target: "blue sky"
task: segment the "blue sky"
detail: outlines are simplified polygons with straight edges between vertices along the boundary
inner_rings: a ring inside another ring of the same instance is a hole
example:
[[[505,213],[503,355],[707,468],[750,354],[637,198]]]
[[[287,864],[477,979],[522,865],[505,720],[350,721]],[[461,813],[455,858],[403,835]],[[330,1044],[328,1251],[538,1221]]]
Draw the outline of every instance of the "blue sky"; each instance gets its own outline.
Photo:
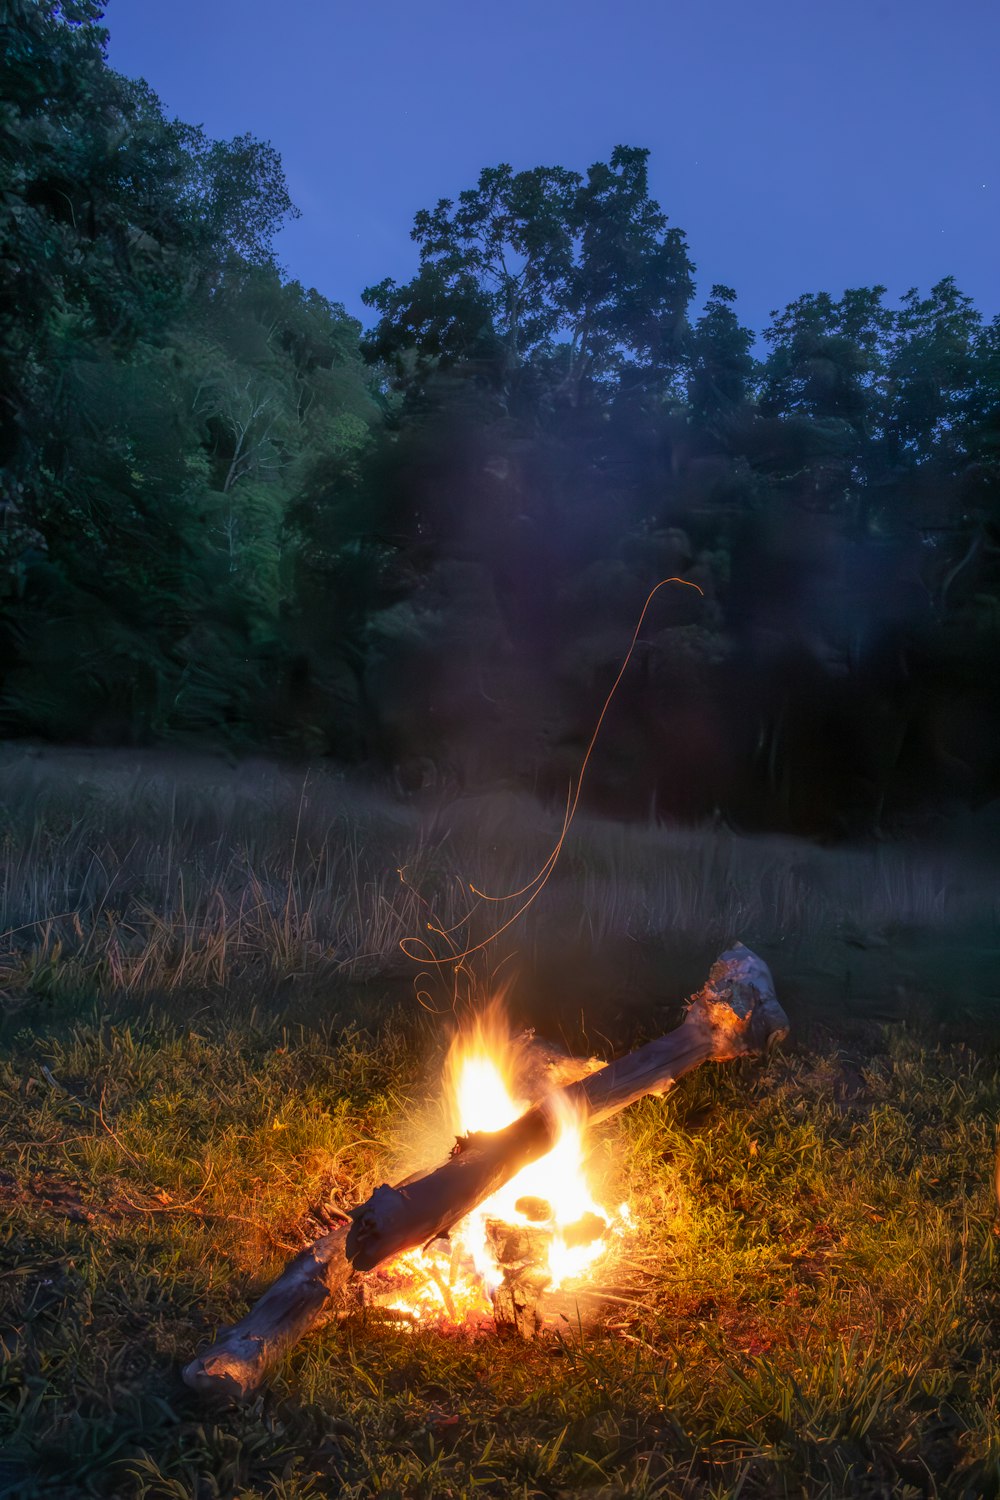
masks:
[[[406,281],[417,265],[409,233],[415,211],[473,184],[481,167],[508,160],[517,168],[556,164],[583,170],[619,143],[650,147],[651,188],[673,224],[685,230],[702,300],[715,280],[736,286],[742,319],[760,331],[771,311],[804,292],[883,282],[893,297],[952,273],[988,317],[1000,312],[1000,4],[995,0],[760,0],[755,4],[726,0],[507,0],[506,5],[472,0],[283,0],[110,0],[106,14],[112,66],[150,81],[170,112],[223,138],[249,130],[278,147],[302,218],[283,232],[277,249],[288,272],[371,321],[359,298],[363,287],[390,275]]]

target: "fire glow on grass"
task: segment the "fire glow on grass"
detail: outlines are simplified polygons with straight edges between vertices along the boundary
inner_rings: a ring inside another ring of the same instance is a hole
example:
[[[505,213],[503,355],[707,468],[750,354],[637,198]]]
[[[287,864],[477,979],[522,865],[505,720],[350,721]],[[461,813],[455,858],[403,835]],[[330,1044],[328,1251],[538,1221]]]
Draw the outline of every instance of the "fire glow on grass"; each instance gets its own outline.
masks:
[[[552,1291],[577,1283],[608,1250],[613,1239],[621,1236],[630,1218],[626,1203],[611,1212],[596,1200],[585,1171],[584,1131],[570,1108],[553,1094],[549,1102],[559,1111],[559,1135],[551,1151],[527,1167],[452,1229],[448,1239],[400,1257],[387,1269],[397,1287],[384,1305],[419,1319],[444,1318],[456,1324],[492,1317],[492,1295],[505,1276],[491,1248],[490,1223],[526,1230],[535,1251],[543,1252],[536,1271]],[[457,1035],[446,1058],[444,1087],[453,1135],[501,1130],[524,1113],[532,1101],[516,1097],[517,1049],[499,1007],[493,1007],[473,1026]]]

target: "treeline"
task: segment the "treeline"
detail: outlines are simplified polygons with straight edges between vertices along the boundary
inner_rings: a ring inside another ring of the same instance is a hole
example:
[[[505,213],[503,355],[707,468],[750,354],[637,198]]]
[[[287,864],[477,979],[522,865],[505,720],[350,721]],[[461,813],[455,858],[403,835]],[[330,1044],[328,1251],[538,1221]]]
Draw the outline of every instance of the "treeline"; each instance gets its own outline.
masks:
[[[7,0],[0,86],[0,463],[0,733],[103,743],[207,743],[329,755],[393,772],[403,787],[503,779],[562,798],[651,585],[674,573],[701,587],[660,591],[605,730],[588,786],[591,801],[616,813],[709,817],[830,834],[868,830],[953,799],[973,802],[996,794],[1000,770],[1000,321],[985,321],[949,278],[890,307],[882,286],[801,297],[772,318],[763,361],[720,285],[697,315],[687,242],[648,194],[645,150],[621,147],[589,170],[488,168],[473,188],[416,216],[417,275],[368,288],[374,323],[367,335],[340,305],[281,277],[272,242],[292,209],[277,153],[248,135],[223,144],[166,117],[150,89],[108,68],[96,0]]]

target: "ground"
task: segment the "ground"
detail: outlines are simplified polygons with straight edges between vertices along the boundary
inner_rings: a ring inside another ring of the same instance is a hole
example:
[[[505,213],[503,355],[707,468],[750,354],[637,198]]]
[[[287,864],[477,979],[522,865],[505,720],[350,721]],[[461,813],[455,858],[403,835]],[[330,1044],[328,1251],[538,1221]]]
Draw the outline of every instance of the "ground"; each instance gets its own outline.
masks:
[[[469,909],[468,882],[502,895],[541,867],[562,819],[512,795],[415,805],[346,783],[325,770],[7,750],[0,761],[0,1203],[0,1494],[23,1497],[588,1496],[986,1496],[1000,1493],[1000,1298],[995,1124],[1000,1118],[1000,882],[973,842],[831,850],[716,831],[635,828],[578,820],[543,896],[496,944],[456,965],[412,964],[398,941],[421,934],[427,960],[446,955],[428,922],[445,931]],[[667,1028],[720,949],[739,937],[767,958],[794,1032],[768,1063],[699,1069],[663,1100],[647,1100],[593,1133],[596,1163],[637,1220],[614,1276],[620,1298],[601,1322],[531,1344],[355,1320],[326,1328],[297,1347],[253,1406],[209,1410],[180,1383],[179,1368],[217,1326],[236,1320],[291,1253],[403,1164],[457,1008],[506,983],[513,1011],[576,1049],[616,1052]],[[454,937],[468,947],[499,924],[488,903]]]

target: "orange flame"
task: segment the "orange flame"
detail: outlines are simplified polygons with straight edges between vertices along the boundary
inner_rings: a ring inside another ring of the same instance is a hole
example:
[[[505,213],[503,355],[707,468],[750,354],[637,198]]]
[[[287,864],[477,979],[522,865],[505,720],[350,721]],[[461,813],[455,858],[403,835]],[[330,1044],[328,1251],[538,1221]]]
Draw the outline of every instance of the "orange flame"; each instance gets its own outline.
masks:
[[[452,1229],[447,1249],[438,1244],[399,1258],[389,1272],[405,1282],[389,1306],[418,1318],[434,1313],[455,1322],[492,1313],[491,1295],[503,1280],[503,1271],[490,1246],[489,1221],[535,1231],[534,1240],[543,1256],[537,1268],[553,1290],[585,1275],[629,1222],[627,1204],[612,1212],[600,1204],[587,1180],[583,1128],[569,1105],[556,1093],[549,1098],[560,1127],[553,1149],[520,1173]],[[532,1101],[517,1096],[518,1049],[499,1007],[494,1006],[454,1040],[445,1063],[445,1088],[452,1134],[499,1130],[520,1116]]]

